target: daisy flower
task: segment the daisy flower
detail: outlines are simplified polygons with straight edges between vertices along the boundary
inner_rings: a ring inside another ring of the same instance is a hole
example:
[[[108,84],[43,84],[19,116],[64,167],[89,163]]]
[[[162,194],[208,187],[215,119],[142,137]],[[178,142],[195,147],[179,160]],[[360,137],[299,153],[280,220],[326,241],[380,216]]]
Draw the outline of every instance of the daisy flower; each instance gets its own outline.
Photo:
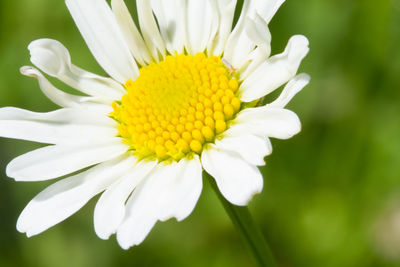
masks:
[[[18,181],[43,181],[69,175],[51,185],[30,201],[18,219],[17,230],[31,236],[38,234],[71,216],[96,195],[101,194],[94,211],[94,228],[100,238],[107,239],[115,232],[119,245],[125,249],[141,243],[156,223],[174,217],[179,221],[187,217],[194,208],[202,189],[202,170],[206,171],[214,178],[221,193],[233,205],[247,205],[252,196],[262,191],[263,178],[257,166],[264,165],[264,159],[272,150],[269,138],[288,139],[300,131],[300,123],[296,114],[284,108],[291,98],[309,82],[309,76],[305,74],[296,75],[301,61],[308,52],[308,41],[303,35],[292,36],[283,52],[270,57],[270,35],[268,24],[284,0],[249,0],[244,2],[238,22],[232,30],[236,0],[136,0],[140,30],[135,25],[123,0],[111,0],[111,6],[104,0],[66,0],[66,4],[78,28],[95,59],[110,77],[103,77],[84,70],[74,65],[67,49],[59,41],[48,39],[35,40],[28,47],[34,67],[26,66],[21,68],[22,74],[36,78],[43,93],[61,108],[47,113],[39,113],[12,107],[0,108],[0,136],[38,142],[49,145],[19,156],[9,163],[6,170],[8,176]],[[48,81],[44,74],[54,77],[84,94],[74,95],[59,90]],[[285,84],[279,97],[271,103],[260,107],[261,98]]]

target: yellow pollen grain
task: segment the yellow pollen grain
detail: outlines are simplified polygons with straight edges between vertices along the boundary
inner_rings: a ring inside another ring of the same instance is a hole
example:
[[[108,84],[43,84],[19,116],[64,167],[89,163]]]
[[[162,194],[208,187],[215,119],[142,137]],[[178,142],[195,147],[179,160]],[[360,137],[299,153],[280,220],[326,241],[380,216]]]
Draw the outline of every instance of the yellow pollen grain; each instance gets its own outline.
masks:
[[[202,144],[197,140],[193,140],[190,142],[190,146],[191,150],[192,150],[197,153],[200,153],[202,150]]]
[[[235,111],[234,110],[233,106],[229,104],[225,104],[227,105],[224,105],[224,114],[226,119],[230,119],[233,115]]]
[[[211,141],[212,140],[214,136],[214,131],[208,126],[204,126],[206,127],[203,127],[201,131],[202,131],[202,135],[204,136],[207,141]]]
[[[214,129],[215,124],[213,119],[210,117],[206,117],[204,122],[206,126],[211,127],[209,128]]]
[[[224,115],[221,111],[218,111],[214,112],[214,118],[216,121],[219,120],[224,120]]]
[[[239,85],[237,80],[235,79],[231,79],[228,83],[230,89],[235,92],[238,88],[238,84]]]
[[[223,120],[217,120],[215,124],[215,127],[216,131],[218,134],[224,132],[226,129],[226,122]]]
[[[166,160],[170,158],[177,161],[192,153],[200,154],[207,143],[214,142],[217,135],[223,133],[227,128],[230,120],[234,119],[241,107],[241,102],[237,93],[240,84],[238,80],[228,69],[219,57],[208,57],[203,53],[199,53],[194,56],[181,54],[169,55],[162,61],[158,63],[151,63],[147,66],[141,68],[138,77],[135,81],[129,80],[124,84],[127,92],[118,102],[111,103],[113,110],[109,115],[118,122],[118,133],[131,148],[132,153],[140,158],[149,157],[154,157],[160,160]]]

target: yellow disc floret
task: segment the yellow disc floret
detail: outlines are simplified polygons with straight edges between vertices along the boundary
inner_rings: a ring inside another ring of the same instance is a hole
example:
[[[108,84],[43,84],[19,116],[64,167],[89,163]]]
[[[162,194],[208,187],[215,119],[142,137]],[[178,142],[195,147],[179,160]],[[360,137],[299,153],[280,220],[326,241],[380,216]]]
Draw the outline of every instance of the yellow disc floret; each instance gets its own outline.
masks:
[[[206,143],[214,142],[216,137],[227,129],[229,122],[235,117],[241,106],[240,100],[237,94],[239,83],[237,79],[223,63],[219,57],[206,57],[204,53],[199,53],[194,56],[186,55],[167,56],[164,61],[157,63],[152,63],[140,69],[140,74],[135,81],[128,80],[125,85],[127,92],[122,98],[120,102],[114,102],[112,106],[114,111],[110,115],[119,123],[118,128],[119,134],[131,148],[136,155],[142,158],[152,156],[162,160],[171,159],[178,160],[192,153],[200,154]]]

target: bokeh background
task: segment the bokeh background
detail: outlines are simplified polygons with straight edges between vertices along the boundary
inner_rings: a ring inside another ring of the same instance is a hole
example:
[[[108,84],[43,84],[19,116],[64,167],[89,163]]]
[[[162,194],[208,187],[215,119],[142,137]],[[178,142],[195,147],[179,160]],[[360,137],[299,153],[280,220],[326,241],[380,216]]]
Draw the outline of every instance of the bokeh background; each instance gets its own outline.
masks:
[[[400,0],[287,0],[270,24],[273,39],[272,46],[274,54],[282,51],[290,35],[302,33],[309,38],[311,50],[299,70],[312,75],[312,82],[288,106],[302,118],[303,131],[288,141],[273,140],[274,153],[267,158],[267,165],[262,168],[265,179],[265,189],[252,200],[249,207],[282,266],[326,267],[333,266],[347,267],[400,266],[400,12]],[[114,237],[106,242],[95,236],[92,222],[95,199],[70,218],[40,235],[28,239],[16,231],[15,226],[19,214],[31,198],[52,182],[17,183],[5,176],[5,166],[12,158],[40,146],[33,143],[0,138],[0,266],[52,267],[76,266],[256,266],[252,256],[240,236],[235,230],[209,184],[205,182],[203,193],[193,213],[180,224],[173,220],[158,224],[142,244],[127,251],[120,249]],[[15,106],[36,111],[49,111],[57,108],[40,92],[36,80],[19,75],[19,66],[30,64],[27,46],[34,39],[46,37],[59,40],[69,48],[75,64],[98,73],[103,73],[90,54],[62,1],[38,0],[0,0],[0,106]],[[134,0],[125,0],[134,11]],[[56,82],[62,89],[66,87]]]

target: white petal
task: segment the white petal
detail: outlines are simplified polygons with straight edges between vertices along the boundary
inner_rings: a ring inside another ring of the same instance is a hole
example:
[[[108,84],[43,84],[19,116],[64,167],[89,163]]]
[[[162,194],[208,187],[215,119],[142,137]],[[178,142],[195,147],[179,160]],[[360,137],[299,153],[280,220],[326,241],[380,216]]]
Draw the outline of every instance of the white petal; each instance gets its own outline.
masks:
[[[257,15],[261,18],[264,24],[268,24],[277,10],[284,1],[285,0],[252,0],[250,1],[244,1],[242,12],[237,24],[228,38],[225,48],[224,57],[237,69],[243,69],[249,62],[249,56],[259,41],[259,37],[253,34],[249,36],[248,33],[248,29],[254,28],[254,25],[248,25],[251,21],[248,19],[255,19],[257,24],[260,21],[256,19]],[[268,36],[266,31],[262,36]]]
[[[81,69],[71,63],[71,58],[69,53],[65,46],[58,41],[50,39],[39,39],[30,43],[28,47],[31,55],[31,62],[50,76],[55,77],[72,87],[86,94],[94,96],[104,100],[103,102],[109,103],[115,100],[120,100],[123,94],[126,93],[125,89],[118,83],[111,79],[99,76]]]
[[[122,248],[126,249],[130,247],[141,243],[153,227],[157,220],[165,220],[172,217],[182,220],[191,213],[199,197],[202,187],[201,167],[198,156],[190,160],[183,159],[178,163],[174,162],[170,164],[160,163],[157,166],[143,181],[135,190],[129,200],[126,209],[126,216],[123,222],[117,231],[117,239]]]
[[[131,55],[128,47],[116,21],[115,17],[110,8],[105,0],[66,0],[67,6],[77,26],[96,60],[110,76],[121,83],[125,83],[129,79],[135,80],[139,73],[136,63]]]
[[[270,55],[271,51],[271,35],[267,23],[262,19],[258,13],[256,13],[254,19],[248,18],[246,19],[245,28],[247,35],[257,47],[249,54],[246,60],[249,64],[243,67],[239,70],[240,74],[240,80],[244,80],[246,78],[262,63],[267,60]]]
[[[162,0],[151,0],[151,5],[156,16],[160,28],[161,34],[164,40],[167,49],[169,53],[173,55],[175,51],[179,54],[183,53],[185,38],[184,8],[185,4],[184,0],[172,0],[168,1]]]
[[[240,71],[239,69],[240,80],[242,81],[244,80],[258,68],[261,64],[267,60],[270,54],[270,50],[268,48],[268,50],[262,47],[258,47],[252,51],[248,56],[247,60],[249,61],[249,64],[244,66]]]
[[[117,238],[118,242],[122,248],[127,249],[132,246],[140,244],[148,234],[156,222],[159,218],[161,211],[164,206],[165,197],[167,193],[165,189],[176,177],[179,170],[176,162],[169,164],[159,163],[156,167],[142,183],[134,191],[128,201],[126,208],[126,214],[124,220],[117,231]]]
[[[263,185],[263,178],[258,168],[245,162],[240,156],[234,153],[220,149],[213,145],[203,151],[201,157],[202,164],[205,170],[215,179],[219,189],[222,194],[227,200],[233,204],[242,206],[246,205],[254,195],[261,192]]]
[[[242,91],[241,100],[245,102],[250,102],[262,97],[276,89],[288,81],[295,76],[301,61],[305,57],[309,50],[308,45],[308,41],[306,37],[300,35],[296,35],[291,38],[284,52],[270,58],[262,64],[250,75],[244,80],[239,89]]]
[[[121,223],[125,215],[125,203],[129,196],[137,185],[139,184],[156,165],[156,161],[141,161],[137,163],[132,160],[133,167],[122,177],[108,188],[101,196],[95,207],[94,216],[94,223],[96,234],[103,239],[108,239],[111,234],[114,234]]]
[[[59,123],[66,123],[70,122],[73,123],[90,124],[102,126],[116,127],[116,122],[112,119],[102,114],[99,114],[94,111],[81,108],[65,108],[54,111],[44,113],[36,112],[31,111],[18,108],[10,107],[1,108],[0,119],[3,120],[24,120],[41,121],[45,121]]]
[[[215,35],[218,29],[218,14],[216,4],[214,1],[210,0],[196,1],[198,0],[186,1],[185,23],[186,27],[186,49],[189,54],[193,55],[199,52],[203,52],[207,47],[210,42]]]
[[[84,144],[90,142],[99,142],[116,136],[118,132],[114,121],[106,116],[102,116],[88,110],[74,109],[62,109],[46,113],[37,113],[15,108],[8,107],[4,108],[0,108],[0,136],[8,138],[13,138],[51,144]]]
[[[274,101],[272,103],[268,104],[269,107],[284,108],[296,94],[300,91],[308,84],[310,80],[310,76],[304,73],[303,73],[296,76],[288,82],[288,83],[284,88],[282,92],[278,98]]]
[[[13,178],[18,181],[40,181],[60,177],[82,169],[114,158],[126,152],[128,147],[118,138],[110,138],[109,141],[100,143],[92,143],[76,145],[57,145],[47,146],[24,154],[12,160],[7,166],[6,172],[8,176]]]
[[[269,142],[267,142],[262,138],[258,136],[247,134],[248,135],[228,136],[225,137],[221,140],[217,140],[215,144],[217,148],[237,153],[241,157],[250,164],[259,166],[265,164],[264,157],[272,153],[272,148]]]
[[[231,135],[252,134],[260,136],[265,138],[270,137],[281,139],[287,139],[301,131],[301,125],[298,117],[294,112],[285,109],[262,106],[264,107],[250,108],[246,109],[239,113],[233,124],[227,129],[227,134]]]
[[[154,60],[158,62],[160,58],[159,55],[163,58],[165,57],[165,45],[158,28],[151,8],[151,4],[149,0],[137,0],[136,2],[137,6],[137,10],[139,22],[142,34],[148,48]]]
[[[26,233],[28,237],[38,234],[44,231],[67,218],[73,214],[86,204],[91,198],[102,191],[110,185],[115,179],[124,174],[131,165],[131,158],[124,156],[98,165],[82,173],[66,178],[55,183],[48,187],[40,193],[33,199],[29,203],[22,212],[18,220],[17,225],[18,231]]]
[[[252,16],[255,12],[259,13],[262,18],[268,23],[269,23],[281,5],[283,4],[285,0],[250,0],[251,3],[247,14]]]
[[[93,97],[82,96],[78,96],[66,93],[58,89],[51,84],[42,74],[42,73],[35,68],[30,66],[24,66],[20,68],[20,71],[23,75],[35,78],[38,80],[41,91],[53,102],[58,105],[62,107],[71,107],[95,105],[98,104],[95,102],[103,102],[102,99],[97,98]]]
[[[242,69],[246,63],[248,59],[249,55],[254,48],[255,44],[248,36],[246,30],[246,20],[248,9],[249,9],[250,1],[244,1],[241,15],[235,27],[229,36],[226,42],[224,50],[224,58],[230,62],[236,69]]]
[[[112,0],[111,3],[112,8],[125,39],[128,46],[132,54],[139,64],[143,66],[147,63],[151,62],[151,56],[145,43],[132,18],[126,5],[125,4],[124,0]]]
[[[259,13],[255,13],[254,18],[247,17],[246,20],[245,26],[245,30],[249,38],[259,47],[261,47],[269,52],[270,52],[271,35],[268,27],[268,23],[261,17]]]
[[[159,217],[160,221],[165,221],[173,217],[180,221],[187,217],[191,213],[194,208],[201,193],[202,187],[202,167],[198,156],[197,155],[192,159],[182,159],[177,166],[179,171],[175,177],[172,177],[171,182],[164,190],[166,194],[164,202],[164,206],[161,210]]]
[[[208,46],[207,51],[212,55],[216,56],[220,56],[223,52],[226,42],[231,32],[233,20],[236,4],[237,0],[219,0],[221,1],[216,1],[218,9],[219,20],[219,24],[218,31],[215,37],[212,41]]]

